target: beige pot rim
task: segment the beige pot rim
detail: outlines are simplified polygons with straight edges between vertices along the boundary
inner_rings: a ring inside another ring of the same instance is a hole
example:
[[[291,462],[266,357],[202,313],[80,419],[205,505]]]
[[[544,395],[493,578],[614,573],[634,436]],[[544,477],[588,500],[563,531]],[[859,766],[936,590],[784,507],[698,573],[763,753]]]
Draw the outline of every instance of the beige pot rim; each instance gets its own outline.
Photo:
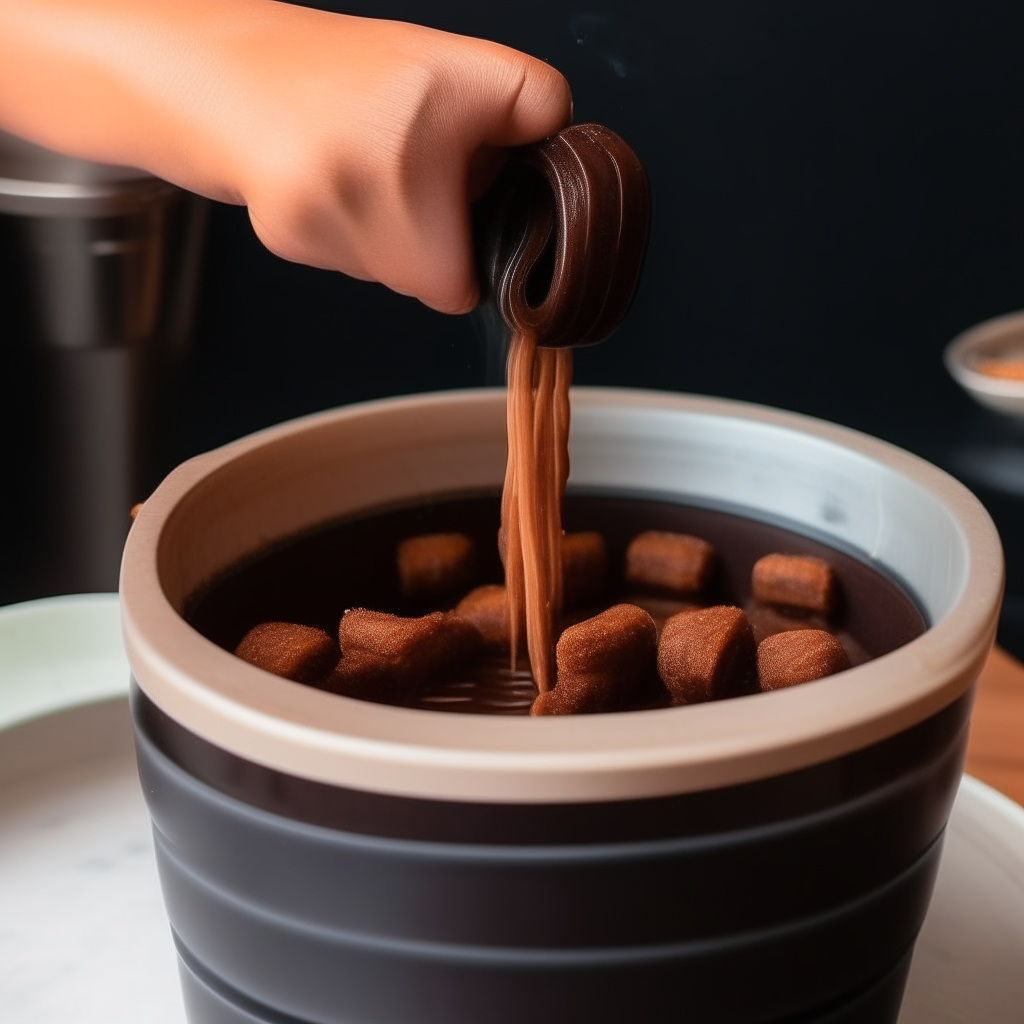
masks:
[[[823,421],[743,403],[694,396],[622,389],[575,389],[573,397],[573,486],[666,493],[685,500],[745,506],[860,551],[909,583],[933,622],[923,636],[882,658],[844,673],[792,689],[709,704],[642,712],[559,718],[507,718],[418,711],[356,701],[284,680],[245,663],[201,636],[181,617],[185,599],[196,587],[246,555],[315,524],[402,501],[500,486],[504,465],[504,390],[480,389],[366,402],[282,424],[190,460],[172,472],[146,502],[127,539],[121,578],[123,632],[133,673],[144,692],[170,716],[203,738],[242,758],[300,777],[373,792],[433,799],[496,802],[580,802],[652,797],[742,783],[823,762],[901,732],[945,707],[972,687],[993,639],[1002,595],[1003,557],[992,519],[969,491],[939,469],[891,445]]]

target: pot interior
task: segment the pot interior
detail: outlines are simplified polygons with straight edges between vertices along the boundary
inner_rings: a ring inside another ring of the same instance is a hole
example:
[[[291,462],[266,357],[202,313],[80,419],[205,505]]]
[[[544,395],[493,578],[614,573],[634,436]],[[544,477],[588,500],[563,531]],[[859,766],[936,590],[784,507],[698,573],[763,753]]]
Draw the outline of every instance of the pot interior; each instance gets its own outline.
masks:
[[[611,406],[585,391],[575,394],[569,487],[576,492],[633,495],[713,507],[784,525],[866,560],[902,584],[932,624],[941,620],[956,603],[966,583],[969,558],[967,541],[943,498],[907,475],[905,466],[887,464],[833,440],[784,425],[712,411]],[[235,454],[203,478],[169,518],[160,543],[160,577],[166,596],[180,613],[189,594],[238,561],[284,539],[340,518],[443,496],[492,490],[501,487],[505,462],[504,407],[500,400],[476,406],[471,416],[452,399],[412,405],[397,415],[383,405],[363,407],[358,416],[299,421],[302,427]],[[894,449],[887,450],[895,462],[920,462]]]
[[[194,459],[175,470],[146,503],[129,535],[122,571],[122,611],[126,643],[136,680],[157,706],[196,734],[235,754],[294,775],[357,788],[443,799],[558,802],[617,799],[685,792],[762,778],[827,760],[909,729],[960,698],[974,682],[994,633],[1003,584],[999,539],[985,510],[961,484],[916,457],[863,435],[804,417],[722,400],[612,389],[574,391],[571,488],[581,492],[642,495],[748,513],[849,552],[895,578],[914,597],[932,628],[908,644],[847,672],[783,691],[660,710],[533,719],[457,715],[370,704],[290,682],[249,665],[200,635],[182,618],[189,596],[243,559],[299,534],[343,518],[435,498],[496,491],[502,483],[506,455],[504,390],[489,389],[371,402],[284,424]]]

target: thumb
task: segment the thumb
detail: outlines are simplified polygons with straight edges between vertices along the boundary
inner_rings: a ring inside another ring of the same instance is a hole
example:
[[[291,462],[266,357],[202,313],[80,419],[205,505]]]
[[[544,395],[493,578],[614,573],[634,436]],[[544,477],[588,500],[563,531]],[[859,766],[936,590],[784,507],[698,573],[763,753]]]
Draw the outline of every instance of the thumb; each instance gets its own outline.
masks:
[[[507,149],[535,142],[554,134],[572,121],[573,102],[569,84],[559,72],[545,63],[523,54],[515,54],[521,63],[506,86],[503,116],[495,117],[479,140],[476,150],[469,155],[467,179],[469,201],[474,202],[484,194],[497,177],[507,157]]]
[[[394,289],[420,298],[426,305],[446,313],[467,313],[479,301],[468,204],[486,190],[499,170],[507,148],[532,143],[553,134],[570,121],[572,108],[571,92],[563,76],[544,62],[503,46],[479,40],[463,40],[457,60],[449,60],[418,109],[415,124],[407,138],[402,161],[402,205],[410,217],[407,250],[389,253],[387,268],[374,275]]]
[[[504,83],[506,117],[492,121],[492,131],[480,141],[492,146],[513,147],[535,142],[554,134],[572,121],[573,101],[569,84],[562,74],[541,60],[513,51],[515,59]]]
[[[506,160],[508,149],[536,142],[556,133],[572,121],[573,101],[570,87],[563,75],[545,62],[516,51],[502,48],[504,60],[493,61],[482,76],[485,82],[483,91],[491,94],[481,105],[488,115],[476,132],[465,140],[465,192],[461,198],[462,214],[456,218],[464,241],[456,248],[470,256],[458,261],[459,265],[451,280],[457,300],[450,292],[445,312],[466,312],[478,302],[479,290],[472,253],[472,243],[467,206],[481,197],[493,184]]]

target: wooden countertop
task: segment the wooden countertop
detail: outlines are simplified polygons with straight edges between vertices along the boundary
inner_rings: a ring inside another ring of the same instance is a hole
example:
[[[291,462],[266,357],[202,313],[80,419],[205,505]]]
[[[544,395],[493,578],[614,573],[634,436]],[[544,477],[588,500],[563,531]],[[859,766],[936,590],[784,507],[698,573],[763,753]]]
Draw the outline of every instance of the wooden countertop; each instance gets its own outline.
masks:
[[[965,770],[1024,806],[1024,664],[997,646],[993,649],[980,678],[973,715]]]

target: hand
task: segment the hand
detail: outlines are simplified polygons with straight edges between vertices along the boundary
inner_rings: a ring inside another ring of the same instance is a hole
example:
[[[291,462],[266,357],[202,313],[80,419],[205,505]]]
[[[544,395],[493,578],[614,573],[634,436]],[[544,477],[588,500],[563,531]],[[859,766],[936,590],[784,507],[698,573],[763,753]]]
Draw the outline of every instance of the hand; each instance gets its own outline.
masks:
[[[478,298],[468,204],[484,190],[499,166],[501,149],[538,140],[562,128],[571,118],[571,96],[563,76],[539,60],[497,44],[402,23],[335,15],[267,0],[6,0],[0,7],[0,126],[46,146],[85,158],[136,166],[214,199],[247,205],[255,230],[266,246],[282,257],[384,284],[445,313],[471,310]]]

